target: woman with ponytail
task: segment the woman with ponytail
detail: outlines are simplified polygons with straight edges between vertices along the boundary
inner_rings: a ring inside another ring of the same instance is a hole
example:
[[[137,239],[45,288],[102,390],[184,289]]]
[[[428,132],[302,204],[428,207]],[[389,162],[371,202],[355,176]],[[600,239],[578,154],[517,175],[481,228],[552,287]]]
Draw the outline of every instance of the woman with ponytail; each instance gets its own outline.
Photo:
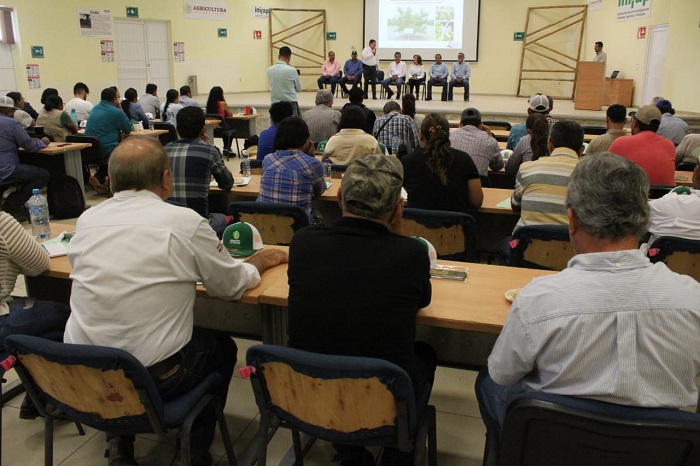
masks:
[[[481,207],[483,200],[483,193],[477,168],[470,156],[451,147],[449,139],[449,124],[443,116],[431,112],[424,119],[419,132],[420,147],[401,159],[404,169],[404,187],[408,194],[408,207],[415,208],[464,212]]]
[[[124,96],[125,99],[121,102],[121,107],[131,122],[136,123],[141,122],[144,129],[149,129],[149,120],[142,107],[138,102],[138,96],[137,92],[134,88],[130,88],[125,91]]]
[[[184,107],[179,103],[179,93],[176,89],[171,89],[167,91],[166,98],[166,102],[162,105],[160,110],[162,117],[162,121],[166,122],[174,126],[177,126],[176,117],[177,113]]]
[[[37,120],[37,124],[44,127],[45,132],[53,135],[55,142],[65,142],[66,136],[77,133],[79,130],[71,118],[63,109],[63,100],[57,95],[51,95],[45,102]]]
[[[512,154],[507,161],[505,169],[508,174],[514,178],[517,174],[520,166],[523,162],[534,161],[542,157],[549,156],[548,142],[550,126],[545,116],[539,113],[533,113],[526,119],[526,128],[529,133],[521,138],[515,148]]]

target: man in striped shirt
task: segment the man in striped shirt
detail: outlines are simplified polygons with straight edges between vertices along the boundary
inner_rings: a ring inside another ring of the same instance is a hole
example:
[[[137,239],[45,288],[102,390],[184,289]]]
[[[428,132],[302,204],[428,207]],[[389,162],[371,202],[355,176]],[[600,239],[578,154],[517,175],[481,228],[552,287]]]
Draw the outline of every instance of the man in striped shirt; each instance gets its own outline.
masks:
[[[568,224],[565,200],[569,178],[577,163],[582,152],[584,132],[578,122],[562,120],[555,124],[550,133],[549,146],[551,155],[547,157],[542,157],[536,161],[526,162],[521,165],[516,176],[515,188],[511,200],[512,210],[521,212],[521,217],[515,227],[514,231],[522,226],[544,224]]]
[[[650,209],[647,201],[649,182],[643,170],[627,159],[606,152],[587,157],[576,166],[569,182],[566,205],[571,242],[577,255],[569,261],[568,268],[558,274],[535,279],[517,294],[500,335],[488,360],[488,369],[480,373],[475,386],[482,416],[487,427],[487,450],[496,445],[509,403],[522,391],[536,391],[600,401],[628,406],[678,408],[697,404],[698,392],[694,379],[700,372],[700,284],[689,276],[673,273],[661,262],[654,264],[636,246],[648,227]]]

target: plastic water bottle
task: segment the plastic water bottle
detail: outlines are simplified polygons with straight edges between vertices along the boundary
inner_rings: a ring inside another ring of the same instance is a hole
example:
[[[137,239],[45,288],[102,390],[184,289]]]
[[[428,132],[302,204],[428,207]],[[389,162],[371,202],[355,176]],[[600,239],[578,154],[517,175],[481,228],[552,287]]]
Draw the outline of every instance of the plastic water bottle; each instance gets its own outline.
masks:
[[[395,155],[397,154],[400,143],[400,141],[397,133],[395,131],[391,139],[391,152],[394,156]]]
[[[79,123],[78,120],[76,109],[71,109],[70,116],[73,122],[76,126],[77,127]]]
[[[49,212],[47,199],[41,195],[41,191],[38,189],[33,189],[31,196],[27,203],[32,226],[32,235],[39,240],[48,238],[50,235]]]
[[[154,123],[153,118],[149,118],[148,124],[149,128],[150,131],[154,130]]]
[[[244,155],[242,160],[241,163],[241,171],[243,176],[246,177],[250,177],[251,175],[251,164],[248,155]]]
[[[332,180],[332,163],[330,159],[326,158],[323,163],[324,167],[324,174],[325,180],[327,184],[331,182]]]

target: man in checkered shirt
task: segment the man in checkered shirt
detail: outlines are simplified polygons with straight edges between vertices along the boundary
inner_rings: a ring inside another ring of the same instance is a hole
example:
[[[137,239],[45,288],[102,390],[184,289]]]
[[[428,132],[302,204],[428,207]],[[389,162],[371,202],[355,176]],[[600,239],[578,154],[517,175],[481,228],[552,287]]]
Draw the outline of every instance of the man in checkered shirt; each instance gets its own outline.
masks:
[[[397,102],[391,101],[385,104],[383,109],[384,114],[376,119],[373,130],[373,134],[378,141],[390,149],[392,145],[392,138],[395,133],[399,139],[399,143],[404,142],[409,150],[415,149],[419,145],[418,134],[418,130],[412,118],[406,115],[402,115],[400,106]]]

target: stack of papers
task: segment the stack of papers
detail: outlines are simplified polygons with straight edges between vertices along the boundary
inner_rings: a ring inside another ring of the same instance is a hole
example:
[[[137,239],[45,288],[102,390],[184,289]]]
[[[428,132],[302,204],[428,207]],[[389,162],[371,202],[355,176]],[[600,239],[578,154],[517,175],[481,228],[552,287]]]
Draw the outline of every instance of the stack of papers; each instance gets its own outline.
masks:
[[[45,248],[49,254],[51,258],[63,256],[67,255],[67,250],[68,244],[74,233],[62,232],[61,234],[54,238],[45,241],[41,243],[41,246]]]
[[[451,266],[438,264],[435,268],[430,268],[431,277],[434,278],[454,280],[465,281],[467,280],[469,273],[468,268],[463,266]]]
[[[245,186],[249,184],[252,177],[248,176],[249,177],[234,177],[234,186]],[[218,184],[215,179],[210,182],[210,187],[218,187]]]

